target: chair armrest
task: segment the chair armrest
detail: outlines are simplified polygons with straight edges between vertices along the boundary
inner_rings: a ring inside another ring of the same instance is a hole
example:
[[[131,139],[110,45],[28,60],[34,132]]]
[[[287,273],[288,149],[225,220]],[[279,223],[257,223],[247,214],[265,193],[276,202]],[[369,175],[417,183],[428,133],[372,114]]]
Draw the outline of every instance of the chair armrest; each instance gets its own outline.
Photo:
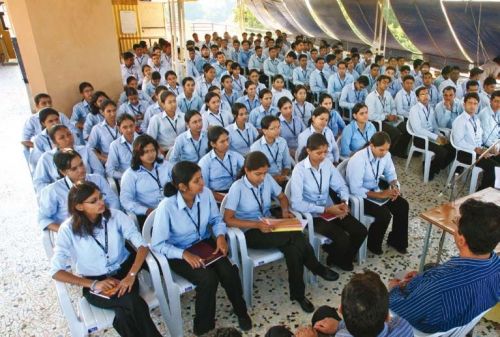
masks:
[[[449,139],[451,134],[451,129],[447,128],[438,128],[439,132],[445,136],[445,137]]]
[[[229,241],[229,256],[233,263],[234,263],[239,267],[237,268],[241,268],[241,263],[240,258],[238,252],[238,246],[237,235],[234,228],[228,227],[227,230],[227,234]]]
[[[61,310],[63,314],[67,320],[71,330],[72,334],[76,335],[74,330],[76,329],[81,330],[80,335],[84,336],[87,332],[75,309],[72,303],[70,298],[68,289],[66,284],[62,282],[54,280],[55,285],[59,303]]]
[[[118,189],[115,179],[112,177],[106,177],[107,181],[111,189],[116,195],[117,196],[119,196]]]
[[[145,261],[148,267],[150,276],[152,281],[155,295],[158,300],[161,313],[165,321],[170,314],[168,310],[168,306],[165,300],[166,298],[164,286],[162,280],[162,276],[160,270],[159,265],[153,256],[153,253],[150,251],[146,257]]]
[[[163,276],[165,283],[165,285],[168,289],[168,286],[173,284],[173,278],[171,270],[167,259],[163,254],[150,250],[151,255],[156,259],[160,268],[161,273]]]
[[[359,221],[363,220],[361,219],[364,214],[364,203],[362,198],[353,195],[349,195],[349,202],[351,206],[351,211],[353,216]]]
[[[234,227],[231,228],[236,238],[237,244],[238,242],[238,247],[241,255],[241,259],[245,258],[243,257],[248,257],[248,252],[245,235],[241,229]],[[244,261],[240,261],[241,263]]]

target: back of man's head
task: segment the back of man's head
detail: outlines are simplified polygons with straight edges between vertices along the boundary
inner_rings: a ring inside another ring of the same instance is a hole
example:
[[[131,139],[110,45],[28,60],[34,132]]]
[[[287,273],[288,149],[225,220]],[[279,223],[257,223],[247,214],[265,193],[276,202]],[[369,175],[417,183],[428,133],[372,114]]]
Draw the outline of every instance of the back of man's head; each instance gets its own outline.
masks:
[[[500,239],[500,206],[494,203],[481,201],[473,199],[469,199],[460,206],[460,218],[458,224],[458,233],[464,237],[468,247],[471,252],[476,255],[481,255],[491,253],[499,243]]]
[[[341,300],[342,315],[347,329],[352,336],[357,337],[376,337],[383,330],[386,319],[388,315],[389,303],[389,298],[387,289],[380,279],[379,275],[371,271],[367,271],[360,274],[355,274],[342,291]]]

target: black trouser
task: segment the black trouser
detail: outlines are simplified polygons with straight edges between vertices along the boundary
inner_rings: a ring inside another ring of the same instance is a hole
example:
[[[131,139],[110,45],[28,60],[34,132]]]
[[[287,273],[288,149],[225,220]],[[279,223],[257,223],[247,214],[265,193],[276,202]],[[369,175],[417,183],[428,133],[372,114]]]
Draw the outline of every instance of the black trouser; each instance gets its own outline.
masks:
[[[445,168],[454,160],[455,152],[454,148],[450,144],[440,145],[433,142],[429,141],[428,149],[436,154],[435,155],[431,163],[430,172],[431,174],[436,173]],[[415,146],[421,149],[425,149],[425,141],[421,138],[415,137],[414,142]]]
[[[324,246],[332,262],[341,266],[351,265],[355,256],[367,235],[366,227],[350,214],[343,219],[338,218],[331,221],[327,221],[319,217],[313,218],[315,231],[331,239],[332,243]]]
[[[243,298],[243,293],[240,279],[237,267],[232,265],[228,258],[221,258],[207,267],[194,269],[183,259],[169,259],[169,264],[172,270],[192,283],[196,285],[195,314],[193,326],[195,332],[207,332],[215,328],[216,299],[217,287],[220,282],[233,306],[235,312],[238,317],[243,316],[247,314],[246,304]],[[210,239],[206,241],[213,246],[215,246],[214,240]]]
[[[494,186],[495,178],[495,167],[500,166],[500,155],[496,155],[488,158],[483,158],[475,165],[483,169],[483,172],[481,184],[477,190],[481,190],[485,188]],[[471,154],[467,153],[468,152],[459,151],[457,157],[458,160],[463,163],[472,164],[472,158]]]
[[[389,200],[386,204],[380,206],[364,198],[364,212],[369,215],[374,217],[375,221],[371,225],[368,234],[368,241],[367,245],[370,250],[381,250],[382,242],[392,216],[393,218],[392,230],[389,235],[388,239],[388,243],[392,246],[399,249],[404,249],[408,247],[408,223],[409,203],[402,197],[400,196],[394,201]]]
[[[130,293],[126,293],[120,297],[115,296],[109,299],[107,299],[91,294],[88,288],[83,288],[83,295],[91,305],[102,308],[115,310],[115,317],[113,321],[113,326],[120,336],[131,337],[141,336],[154,337],[161,336],[151,318],[148,306],[139,294],[139,284],[136,280]],[[130,270],[135,258],[135,254],[130,254],[129,258],[122,264],[117,272],[113,277],[120,280],[126,277]],[[108,276],[104,275],[102,276],[88,277],[86,278],[102,280]]]
[[[390,151],[392,155],[401,156],[406,154],[407,147],[411,137],[406,130],[406,121],[400,122],[396,127],[386,121],[382,121],[382,131],[387,132],[391,139],[391,144]]]
[[[293,231],[289,232],[284,232],[264,233],[257,229],[251,229],[245,232],[246,241],[249,248],[260,249],[264,249],[277,248],[284,254],[288,270],[288,274],[290,291],[290,298],[300,300],[304,298],[305,294],[305,286],[303,278],[303,266],[307,267],[310,271],[316,274],[320,273],[324,267],[320,264],[315,255],[312,247],[307,240],[302,232]]]

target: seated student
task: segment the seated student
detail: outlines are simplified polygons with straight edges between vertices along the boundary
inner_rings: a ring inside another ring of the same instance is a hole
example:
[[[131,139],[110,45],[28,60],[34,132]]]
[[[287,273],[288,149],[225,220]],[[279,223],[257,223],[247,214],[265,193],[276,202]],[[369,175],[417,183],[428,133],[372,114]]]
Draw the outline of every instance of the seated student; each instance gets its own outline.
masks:
[[[436,121],[434,110],[429,103],[428,89],[422,86],[417,89],[416,93],[418,100],[417,104],[411,108],[408,121],[413,131],[417,136],[428,137],[430,141],[428,149],[434,153],[430,169],[429,180],[433,179],[435,174],[439,173],[440,170],[444,169],[453,161],[455,154],[453,147],[448,142],[447,138],[440,134]],[[426,144],[422,138],[415,137],[414,142],[415,146],[424,149]]]
[[[130,167],[123,174],[120,187],[120,200],[123,208],[127,211],[135,214],[141,227],[147,217],[158,205],[164,197],[164,187],[167,182],[171,181],[171,175],[172,165],[167,161],[160,158],[159,145],[153,138],[145,134],[137,137],[133,144],[132,158]]]
[[[402,88],[402,79],[408,75],[406,75],[401,78],[397,78],[395,75],[396,73],[396,69],[392,66],[387,66],[386,71],[385,70],[384,75],[389,76],[391,80],[389,85],[387,89],[393,98],[395,98],[397,94]]]
[[[480,314],[497,304],[499,300],[500,268],[500,259],[494,251],[500,240],[500,205],[471,199],[460,205],[460,217],[457,222],[457,229],[453,236],[459,255],[440,265],[421,273],[411,272],[406,275],[404,280],[389,280],[390,293],[389,298],[389,304],[391,311],[407,320],[415,328],[426,333],[432,333],[440,331],[446,331],[452,328],[465,325]]]
[[[256,85],[256,92],[257,96],[259,96],[261,90],[266,89],[266,85],[265,85],[259,81],[260,74],[259,73],[257,70],[254,69],[249,71],[248,79]]]
[[[351,84],[345,86],[342,90],[339,100],[339,104],[340,108],[351,111],[356,104],[360,103],[364,104],[366,97],[368,94],[367,90],[365,89],[369,84],[368,78],[364,74],[356,80]]]
[[[372,63],[369,67],[368,66],[363,74],[363,75],[367,76],[369,83],[369,84],[366,89],[370,93],[376,89],[377,85],[377,81],[379,77],[380,73],[380,67],[377,63]]]
[[[119,131],[116,122],[116,104],[110,100],[104,100],[101,105],[101,110],[105,120],[94,126],[88,139],[87,147],[95,152],[95,153],[104,165],[106,162],[110,144],[119,137]]]
[[[411,75],[407,75],[402,79],[403,83],[403,88],[396,94],[395,99],[396,110],[397,114],[407,120],[409,116],[410,109],[417,104],[417,97],[413,89],[415,81]]]
[[[166,87],[162,85],[160,85],[156,87],[154,94],[154,101],[156,102],[148,106],[144,114],[143,119],[140,126],[140,131],[145,132],[147,132],[151,118],[155,115],[163,112],[163,103],[162,103],[160,98],[161,94],[163,91],[168,91]]]
[[[223,75],[221,78],[222,92],[221,99],[231,106],[236,102],[239,97],[238,93],[237,92],[233,90],[233,81],[231,76],[229,75]]]
[[[60,114],[55,110],[51,108],[44,108],[38,112],[40,122],[42,127],[42,131],[34,137],[33,141],[34,147],[30,154],[29,160],[32,167],[36,167],[36,165],[42,154],[53,149],[53,145],[48,134],[48,130],[55,125],[61,124],[60,119]]]
[[[165,73],[169,70],[167,64],[163,64],[160,57],[161,57],[159,52],[157,53],[153,52],[151,56],[151,59],[147,62],[152,61],[148,64],[150,65],[153,72],[157,72],[160,74],[161,82],[162,84]]]
[[[291,187],[291,206],[295,211],[312,213],[315,231],[333,240],[334,242],[323,247],[328,254],[327,265],[335,265],[344,270],[349,271],[353,270],[353,260],[367,234],[366,228],[350,214],[348,205],[349,191],[342,176],[326,157],[329,145],[325,137],[321,134],[315,133],[308,138],[306,146],[299,157],[301,161],[294,167],[290,181]],[[328,221],[323,219],[319,216],[322,212],[337,216],[334,220]],[[332,200],[329,196],[329,189],[334,192],[337,200]]]
[[[306,127],[300,118],[293,114],[292,101],[286,97],[282,97],[278,102],[279,116],[279,120],[281,125],[280,132],[280,136],[285,139],[289,149],[291,157],[294,158],[295,154],[298,144],[298,135],[307,128]]]
[[[216,77],[219,81],[222,76],[222,75],[226,70],[225,61],[226,63],[225,57],[223,52],[217,51],[217,52],[213,54],[215,59],[216,60],[210,64],[214,67],[214,68],[216,72]]]
[[[207,152],[208,146],[208,142],[205,131],[203,131],[203,120],[201,114],[198,112],[193,110],[188,112],[184,115],[184,119],[186,127],[186,131],[182,133],[175,138],[175,142],[170,154],[169,161],[172,163],[176,163],[180,161],[190,161],[197,163]]]
[[[147,134],[154,138],[160,145],[160,152],[164,155],[172,148],[178,136],[187,129],[184,120],[184,114],[177,109],[176,96],[171,92],[165,89],[160,96],[160,101],[165,111],[152,117],[147,130]]]
[[[293,100],[293,97],[290,91],[285,88],[285,82],[283,76],[280,74],[278,74],[273,77],[271,92],[273,96],[272,101],[272,105],[277,108],[277,103],[281,97],[286,97],[290,99],[291,100]]]
[[[263,74],[263,68],[264,60],[267,58],[262,55],[264,49],[260,46],[256,46],[254,52],[250,57],[248,63],[249,72],[250,71],[255,70],[260,74],[258,75]]]
[[[375,221],[370,226],[368,237],[368,250],[377,255],[383,254],[382,243],[392,215],[393,219],[392,228],[387,240],[388,245],[393,246],[400,254],[406,254],[408,245],[408,220],[409,204],[401,195],[394,165],[391,156],[388,152],[391,141],[389,135],[384,132],[377,132],[371,137],[369,145],[364,149],[358,151],[351,157],[347,165],[346,178],[351,194],[364,198],[364,213],[374,217]],[[387,184],[381,182],[382,174]]]
[[[92,85],[88,82],[83,82],[79,84],[79,91],[82,97],[81,101],[74,105],[72,110],[72,114],[70,120],[72,124],[78,131],[77,135],[79,138],[79,143],[84,145],[83,138],[83,128],[86,117],[91,110],[90,104],[92,96],[94,89]]]
[[[257,107],[259,106],[260,102],[256,90],[256,84],[251,81],[246,81],[244,85],[245,90],[244,91],[244,96],[240,97],[235,101],[244,105],[245,105],[247,111],[251,111]]]
[[[112,142],[109,147],[108,157],[105,165],[107,177],[112,177],[119,183],[123,174],[131,165],[133,142],[139,136],[135,131],[135,121],[133,117],[125,113],[118,117],[117,124],[121,136]]]
[[[451,135],[456,146],[460,148],[475,152],[478,157],[486,150],[482,140],[483,134],[483,130],[480,119],[475,115],[479,105],[479,96],[475,93],[469,93],[464,96],[464,112],[456,118],[452,125],[452,131]],[[495,167],[500,166],[500,155],[497,148],[478,161],[476,166],[483,169],[483,175],[481,183],[478,190],[494,186],[495,178]],[[471,154],[459,150],[457,154],[457,159],[461,162],[471,164],[472,158]]]
[[[128,79],[132,77],[134,78],[141,84],[142,75],[140,72],[140,68],[135,65],[135,58],[133,53],[129,52],[126,52],[122,54],[123,59],[123,63],[121,67],[122,82],[124,86],[128,84]]]
[[[139,285],[136,279],[142,265],[148,253],[147,245],[129,217],[118,209],[109,209],[104,203],[102,194],[98,187],[93,182],[78,182],[70,189],[68,199],[68,209],[70,217],[60,226],[52,259],[50,272],[54,280],[83,287],[83,295],[91,305],[101,308],[114,310],[115,316],[113,326],[121,336],[135,336],[139,330],[141,336],[154,337],[161,337],[150,316],[148,307],[139,294]],[[107,300],[97,293],[106,291],[116,288],[116,294]],[[130,241],[137,249],[137,253],[129,253],[126,247],[126,240]],[[75,265],[75,274],[67,270],[67,262],[70,258]]]
[[[209,152],[200,159],[199,163],[204,181],[209,189],[213,192],[214,197],[217,202],[221,202],[231,185],[236,179],[238,172],[242,169],[244,160],[243,156],[237,152],[230,150],[230,145],[229,132],[221,126],[213,126],[208,129],[207,136],[209,144],[208,150]]]
[[[134,117],[139,128],[142,124],[146,112],[150,105],[155,105],[139,99],[138,91],[134,88],[129,88],[125,89],[126,96],[128,101],[120,106],[118,110],[118,116],[122,114],[126,113]]]
[[[152,100],[155,101],[155,92],[157,88],[161,85],[161,76],[159,72],[156,71],[152,73],[151,77],[151,81],[144,87],[144,84],[143,86],[143,90],[148,97],[151,97]]]
[[[39,202],[38,219],[39,224],[42,230],[58,231],[60,226],[68,217],[68,195],[69,191],[74,184],[80,181],[90,181],[97,185],[105,199],[106,204],[110,207],[116,209],[121,209],[117,195],[111,189],[106,181],[101,175],[95,174],[87,174],[85,166],[79,153],[72,149],[61,149],[56,152],[53,157],[55,166],[59,173],[61,178],[42,189]]]
[[[210,49],[205,46],[203,46],[200,50],[200,55],[196,60],[196,67],[198,71],[201,75],[200,77],[204,76],[203,75],[204,69],[207,64],[209,65],[214,62],[214,59],[210,57]],[[215,68],[214,70],[214,77],[215,75]]]
[[[65,148],[72,148],[80,154],[88,172],[101,175],[101,176],[105,177],[105,172],[103,166],[93,151],[85,146],[74,144],[74,136],[67,126],[59,124],[54,126],[48,130],[48,134],[53,144],[53,149],[44,153],[39,160],[33,175],[33,182],[34,188],[38,196],[44,187],[60,178],[60,174],[54,164],[53,157],[57,150]]]
[[[157,72],[159,76],[159,79],[155,74],[155,83],[153,84],[153,88],[151,91],[151,86],[153,78],[152,77],[153,72],[151,67],[147,64],[145,64],[140,67],[141,68],[143,77],[141,87],[146,94],[150,97],[152,97],[154,90],[155,87],[160,84],[161,79],[161,75]],[[149,90],[147,89],[150,88]]]
[[[329,77],[328,82],[328,87],[327,92],[333,99],[337,103],[336,107],[337,106],[343,89],[345,86],[350,84],[354,82],[354,79],[352,75],[347,73],[347,65],[345,61],[340,61],[337,65],[337,72]]]
[[[44,93],[39,93],[34,98],[36,113],[31,115],[24,124],[23,128],[21,144],[29,148],[33,148],[34,146],[32,138],[39,134],[42,130],[42,126],[39,119],[39,112],[44,108],[52,108],[52,100],[49,95]],[[77,131],[72,125],[70,121],[64,113],[60,113],[59,117],[62,124],[67,126],[77,136]]]
[[[293,115],[299,117],[304,124],[304,125],[308,125],[311,118],[312,112],[314,109],[314,105],[306,101],[307,95],[307,90],[305,86],[300,84],[295,86],[293,91],[294,95],[293,108]]]
[[[371,138],[376,132],[376,128],[368,119],[368,109],[366,105],[362,103],[357,103],[352,109],[352,115],[353,119],[346,127],[343,132],[340,145],[340,155],[344,157],[349,157],[359,150],[366,146]]]
[[[283,76],[285,84],[285,86],[291,90],[292,86],[292,79],[295,61],[297,60],[297,56],[296,56],[295,52],[290,52],[285,55],[285,60],[279,63],[278,66],[278,72]]]
[[[343,60],[346,62],[347,66],[346,74],[348,74],[352,76],[354,81],[358,79],[360,75],[355,69],[355,64],[352,58],[351,58],[348,57]],[[386,70],[387,72],[387,69]]]
[[[180,95],[183,91],[183,89],[177,82],[177,76],[175,72],[171,70],[170,70],[165,73],[165,78],[166,82],[165,86],[166,86],[168,91],[172,92],[175,96],[176,97]]]
[[[193,325],[193,333],[198,336],[206,333],[215,328],[216,298],[218,282],[223,286],[237,316],[240,328],[245,331],[250,330],[252,326],[251,319],[248,315],[238,272],[227,257],[228,248],[225,236],[227,232],[226,225],[223,221],[212,193],[204,184],[200,168],[193,162],[181,161],[174,166],[172,173],[172,182],[165,186],[165,192],[166,198],[159,205],[155,215],[151,244],[152,248],[159,253],[165,255],[172,270],[196,285],[195,315]],[[195,243],[204,242],[214,248],[216,253],[220,253],[225,256],[205,268],[202,258],[187,250]]]
[[[484,109],[485,108],[490,106],[491,96],[495,91],[496,85],[496,81],[497,80],[492,77],[488,77],[484,80],[483,85],[483,90],[479,93],[480,99],[480,111]]]
[[[127,83],[125,87],[124,86],[124,91],[120,94],[118,102],[118,105],[121,105],[127,102],[127,94],[126,89],[129,88],[133,88],[137,90],[139,100],[144,101],[149,105],[153,103],[151,97],[142,91],[138,89],[138,82],[136,78],[132,76],[131,76],[127,79]]]
[[[244,104],[239,103],[235,103],[232,109],[232,113],[234,118],[234,122],[225,128],[229,131],[230,141],[230,149],[239,153],[244,156],[250,151],[250,147],[257,138],[259,134],[256,128],[250,123],[248,123],[248,111]]]
[[[306,54],[301,54],[298,56],[299,66],[297,67],[293,70],[292,81],[294,86],[301,85],[302,85],[309,89],[311,73],[312,73],[310,69],[307,67],[307,63],[308,59]]]
[[[328,126],[332,131],[335,137],[336,138],[341,137],[342,132],[346,125],[343,119],[337,111],[333,108],[334,104],[332,97],[328,94],[325,93],[320,95],[318,100],[319,106],[325,107],[330,113],[329,121]]]
[[[481,125],[483,129],[483,134],[482,138],[484,146],[489,147],[493,145],[500,137],[500,91],[498,90],[493,92],[490,96],[490,104],[479,112],[478,116],[481,122]]]
[[[204,100],[205,96],[208,92],[208,91],[211,86],[215,86],[220,88],[220,84],[216,77],[216,73],[214,67],[210,65],[205,65],[203,68],[203,75],[198,78],[195,82],[195,94],[202,100]]]
[[[234,61],[231,65],[230,73],[231,77],[233,80],[233,87],[239,98],[240,97],[244,95],[245,85],[247,81],[246,77],[242,75],[243,72],[241,67],[239,63],[235,62]]]
[[[328,109],[320,106],[316,108],[313,112],[310,123],[310,127],[306,128],[298,137],[298,146],[297,150],[300,153],[307,143],[307,139],[314,133],[318,133],[323,134],[326,138],[329,144],[328,152],[327,157],[333,164],[338,163],[340,158],[339,151],[335,138],[331,129],[327,127],[329,122],[330,114]]]
[[[456,89],[452,86],[444,87],[442,94],[444,99],[438,103],[435,107],[436,121],[439,128],[446,128],[451,129],[453,121],[463,112],[463,107],[461,102],[455,97],[455,93]]]
[[[436,87],[433,83],[433,76],[431,72],[427,72],[422,75],[423,77],[423,86],[428,89],[429,97],[429,103],[434,109],[440,100],[440,95]]]
[[[276,107],[272,105],[273,97],[272,92],[268,89],[262,89],[259,94],[260,105],[256,108],[251,111],[249,116],[249,120],[260,132],[261,124],[261,120],[266,116],[277,116],[279,111]]]
[[[288,180],[291,170],[291,159],[289,149],[286,140],[280,136],[280,121],[278,117],[272,116],[267,116],[262,119],[261,124],[263,135],[262,137],[254,142],[250,148],[251,151],[259,151],[265,154],[270,164],[269,169],[269,173],[279,184],[284,185]]]
[[[328,79],[338,71],[337,68],[337,64],[336,55],[334,54],[327,54],[326,56],[322,55],[319,56],[324,57],[325,61],[325,64],[324,69],[325,75]],[[313,62],[310,62],[310,68],[314,69],[314,65]]]
[[[461,85],[458,85],[458,80],[460,77],[460,68],[457,66],[452,66],[449,75],[449,79],[445,80],[439,85],[438,90],[442,93],[445,87],[451,86],[455,88],[455,92],[456,96],[458,99],[462,99],[464,94],[463,90]]]
[[[83,136],[85,141],[87,141],[91,132],[92,128],[96,125],[104,121],[104,117],[100,109],[100,105],[106,100],[110,99],[107,94],[101,91],[96,91],[92,96],[90,103],[91,112],[87,115],[84,123],[83,132]]]
[[[224,109],[222,107],[220,95],[215,92],[209,92],[205,97],[205,108],[202,112],[203,126],[203,130],[207,130],[211,126],[215,125],[223,127],[227,126],[231,123],[233,119],[231,115],[231,112]]]
[[[274,77],[275,76],[279,74],[278,67],[278,65],[280,61],[277,57],[278,55],[278,48],[276,47],[270,47],[269,49],[269,53],[268,57],[264,60],[263,65],[263,71],[266,76],[272,81]]]
[[[281,218],[294,218],[289,211],[289,204],[288,200],[275,180],[267,173],[270,166],[267,157],[260,150],[247,154],[240,179],[233,183],[227,195],[227,201],[224,216],[224,220],[229,226],[241,228],[245,233],[246,243],[249,248],[262,249],[277,248],[284,254],[288,269],[288,276],[290,291],[290,300],[297,300],[304,312],[310,312],[314,311],[314,306],[305,296],[305,286],[303,278],[304,266],[308,268],[311,272],[329,281],[335,281],[340,276],[332,270],[320,264],[314,254],[313,249],[302,232],[293,231],[289,232],[273,232],[273,226],[261,221],[261,217],[271,217],[271,198],[278,198],[280,205]]]
[[[231,112],[231,105],[224,99],[220,99],[220,109],[225,111],[230,114]],[[208,96],[208,93],[214,93],[216,94],[220,97],[218,98],[222,97],[222,92],[220,88],[216,86],[211,86],[208,91],[207,94]],[[204,103],[200,109],[200,112],[206,111],[207,107],[206,103]],[[206,99],[206,94],[205,97]]]
[[[188,111],[193,110],[199,111],[204,101],[197,95],[195,95],[195,80],[190,77],[185,77],[182,82],[183,89],[183,93],[177,96],[176,101],[177,99],[177,105],[182,112],[185,113]]]
[[[318,56],[315,63],[315,68],[310,75],[309,84],[311,92],[316,96],[322,93],[327,93],[328,81],[324,72],[323,73],[324,63],[324,59]]]

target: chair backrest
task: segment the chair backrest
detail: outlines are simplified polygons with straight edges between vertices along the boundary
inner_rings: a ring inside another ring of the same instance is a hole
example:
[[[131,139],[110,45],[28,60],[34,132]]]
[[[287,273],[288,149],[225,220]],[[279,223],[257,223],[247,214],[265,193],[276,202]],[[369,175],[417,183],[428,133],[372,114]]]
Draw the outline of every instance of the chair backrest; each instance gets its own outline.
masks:
[[[285,188],[284,193],[286,197],[287,197],[289,201],[291,197],[291,180],[289,180],[286,185]]]
[[[347,166],[349,159],[345,159],[336,167],[340,174],[341,174],[345,179]]]
[[[225,207],[225,206],[227,202],[227,198],[228,198],[227,194],[226,194],[221,202],[220,207],[220,212],[222,217],[224,217]]]
[[[42,240],[45,252],[46,252],[47,258],[50,260],[52,258],[55,245],[55,241],[57,233],[47,229],[42,231]]]
[[[120,196],[119,195],[118,187],[116,181],[113,177],[107,177],[107,181],[111,189],[116,195],[116,196]]]
[[[164,158],[167,162],[168,161],[172,152],[173,148],[173,147],[169,149],[166,154]]]
[[[153,210],[146,219],[144,223],[142,231],[142,235],[144,239],[147,243],[150,243],[151,241],[152,232],[155,214],[156,210]]]
[[[415,134],[413,130],[409,119],[408,120],[406,124],[406,128],[408,133],[412,136],[416,135]]]

